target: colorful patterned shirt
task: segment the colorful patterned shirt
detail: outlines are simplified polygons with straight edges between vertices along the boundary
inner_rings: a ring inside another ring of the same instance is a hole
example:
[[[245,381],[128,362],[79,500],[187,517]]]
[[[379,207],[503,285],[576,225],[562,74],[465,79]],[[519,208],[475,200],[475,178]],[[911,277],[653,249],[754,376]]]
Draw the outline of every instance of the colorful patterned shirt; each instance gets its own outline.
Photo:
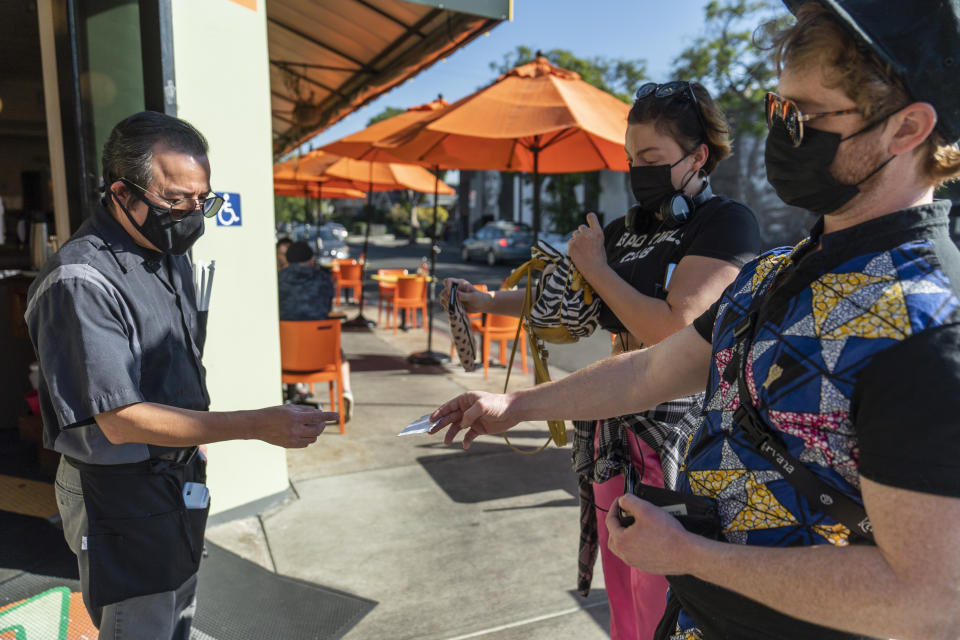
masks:
[[[822,235],[822,221],[797,248],[772,250],[746,266],[719,301],[693,324],[714,347],[701,428],[690,438],[677,490],[715,499],[727,542],[766,546],[846,545],[852,542],[849,529],[809,504],[748,441],[732,418],[739,405],[735,366],[730,366],[736,343],[734,330],[757,296],[763,296],[746,362],[747,386],[756,409],[792,454],[824,481],[861,504],[860,474],[883,484],[941,495],[960,496],[958,448],[960,405],[960,254],[946,231],[949,203],[939,202],[891,214],[838,232]],[[860,637],[800,622],[740,596],[689,577],[670,579],[681,606],[673,638],[849,638]]]

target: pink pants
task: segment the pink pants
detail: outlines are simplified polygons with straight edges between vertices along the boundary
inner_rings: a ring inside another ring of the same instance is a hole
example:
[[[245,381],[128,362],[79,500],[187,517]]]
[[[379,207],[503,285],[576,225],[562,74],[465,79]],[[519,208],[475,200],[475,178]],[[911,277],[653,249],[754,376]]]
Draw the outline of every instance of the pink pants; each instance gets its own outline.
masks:
[[[607,513],[597,508],[599,545],[606,589],[610,610],[610,634],[612,640],[647,640],[652,638],[664,611],[668,583],[663,576],[647,574],[632,568],[611,552],[608,546],[608,530],[605,523]],[[639,471],[643,460],[643,483],[663,487],[663,480],[659,458],[655,452],[646,444],[634,437],[632,433],[628,433],[632,462]],[[595,505],[608,509],[615,498],[623,494],[624,478],[622,473],[601,484],[593,484]]]

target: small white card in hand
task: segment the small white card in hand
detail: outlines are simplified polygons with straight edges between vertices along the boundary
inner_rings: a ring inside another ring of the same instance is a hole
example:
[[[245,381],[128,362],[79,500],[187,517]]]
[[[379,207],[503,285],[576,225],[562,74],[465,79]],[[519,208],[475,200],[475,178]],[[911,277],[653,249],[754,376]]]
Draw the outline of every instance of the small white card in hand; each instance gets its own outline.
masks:
[[[398,436],[403,436],[415,434],[426,433],[432,428],[435,423],[430,420],[430,413],[419,418],[406,427],[403,431],[398,434]]]

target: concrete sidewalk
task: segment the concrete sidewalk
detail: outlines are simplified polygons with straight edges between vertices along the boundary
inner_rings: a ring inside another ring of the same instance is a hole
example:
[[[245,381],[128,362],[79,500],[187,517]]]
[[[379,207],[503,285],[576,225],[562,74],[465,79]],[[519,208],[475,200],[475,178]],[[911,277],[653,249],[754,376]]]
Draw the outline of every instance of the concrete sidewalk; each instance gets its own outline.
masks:
[[[465,373],[457,363],[438,368],[409,365],[405,356],[426,348],[426,333],[420,329],[393,335],[392,330],[376,329],[370,332],[343,332],[343,346],[351,365],[356,408],[343,437],[332,424],[313,447],[288,452],[291,487],[295,497],[263,514],[210,528],[208,539],[273,571],[376,601],[378,605],[345,636],[349,640],[376,639],[598,639],[608,637],[608,612],[599,561],[590,598],[584,599],[575,592],[579,528],[575,478],[570,469],[570,450],[551,446],[537,456],[519,456],[497,438],[482,438],[466,453],[459,447],[445,447],[440,438],[422,435],[399,438],[395,435],[407,424],[465,389],[503,390],[505,369],[491,369],[489,381],[479,372]],[[545,423],[518,425],[510,440],[525,448],[539,446],[549,437]],[[520,372],[519,353],[510,388],[532,385],[532,375]],[[447,352],[450,340],[435,327],[433,350]]]

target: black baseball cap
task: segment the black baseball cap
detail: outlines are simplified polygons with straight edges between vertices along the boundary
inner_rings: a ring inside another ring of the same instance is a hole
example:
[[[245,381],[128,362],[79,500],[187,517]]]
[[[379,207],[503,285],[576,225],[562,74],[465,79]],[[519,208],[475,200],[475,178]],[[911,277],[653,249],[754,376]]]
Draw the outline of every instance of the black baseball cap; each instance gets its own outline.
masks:
[[[818,2],[830,11],[863,43],[882,61],[890,66],[915,100],[930,103],[936,110],[938,117],[937,128],[951,144],[960,140],[960,93],[957,83],[960,66],[960,0],[909,0],[897,2],[888,2],[876,0],[782,0],[793,14],[806,2]]]
[[[313,258],[314,254],[309,244],[303,241],[297,241],[292,243],[291,243],[286,252],[286,259],[290,264],[306,262]]]

